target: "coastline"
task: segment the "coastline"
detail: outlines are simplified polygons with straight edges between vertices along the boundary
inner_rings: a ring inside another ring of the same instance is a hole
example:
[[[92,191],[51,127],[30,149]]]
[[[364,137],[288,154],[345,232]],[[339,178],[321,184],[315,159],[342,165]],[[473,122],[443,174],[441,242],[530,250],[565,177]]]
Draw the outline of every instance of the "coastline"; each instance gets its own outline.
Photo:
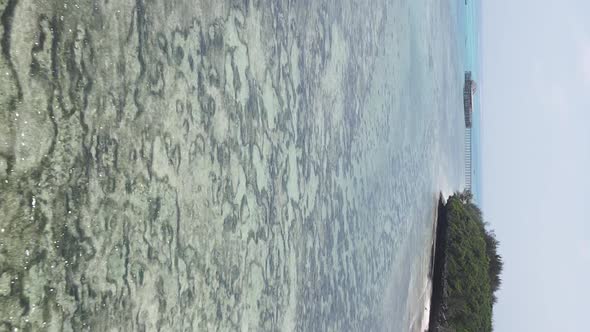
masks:
[[[445,210],[445,204],[441,196],[438,203],[437,214],[435,238],[433,248],[431,277],[432,285],[432,295],[430,300],[428,324],[424,326],[423,331],[430,331],[428,332],[439,331],[440,323],[445,320],[443,307],[445,294],[445,282],[444,277],[446,266],[446,254],[447,238],[448,222]]]
[[[429,270],[424,282],[424,290],[420,299],[422,303],[418,310],[422,311],[416,319],[410,326],[410,331],[419,331],[421,332],[428,331],[431,317],[431,307],[433,291],[433,281],[437,236],[437,230],[441,205],[444,201],[443,195],[441,192],[434,201],[434,206],[432,230],[431,250],[429,261]],[[419,325],[419,329],[415,328]],[[424,307],[424,310],[420,309]],[[420,323],[414,325],[415,323]]]
[[[422,318],[421,327],[420,331],[428,331],[431,317],[432,301],[434,283],[433,280],[434,275],[435,261],[437,238],[437,232],[439,221],[439,216],[441,212],[441,205],[443,205],[443,196],[441,192],[438,198],[435,202],[433,223],[432,236],[431,252],[430,261],[430,267],[428,275],[427,284],[427,291],[429,295],[428,297],[424,299],[424,306],[425,310]]]
[[[493,231],[486,227],[481,210],[471,201],[472,197],[468,192],[453,194],[446,203],[440,202],[438,213],[433,275],[433,288],[431,302],[430,320],[427,331],[435,332],[452,330],[471,331],[493,331],[493,308],[496,300],[495,293],[501,285],[500,275],[503,267],[502,257],[497,253],[498,242]]]

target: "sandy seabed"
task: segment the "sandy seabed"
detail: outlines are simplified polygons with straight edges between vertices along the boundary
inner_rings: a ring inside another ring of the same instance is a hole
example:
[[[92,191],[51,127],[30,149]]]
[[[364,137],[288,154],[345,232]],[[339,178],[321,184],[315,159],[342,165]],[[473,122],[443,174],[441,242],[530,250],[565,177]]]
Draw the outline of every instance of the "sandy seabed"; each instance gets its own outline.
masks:
[[[436,140],[409,125],[414,106],[435,111],[431,105],[421,105],[401,88],[416,78],[407,70],[416,56],[410,49],[426,50],[433,45],[413,45],[409,37],[411,24],[424,16],[402,1],[321,2],[257,1],[17,1],[2,1],[2,54],[0,58],[0,270],[0,327],[8,329],[162,331],[201,330],[372,330],[382,328],[385,277],[398,267],[395,257],[417,217],[405,211],[424,186],[421,173],[434,173],[419,160],[405,157],[409,140],[422,147]],[[438,57],[418,73],[422,78],[447,77],[449,58]],[[445,17],[445,4],[424,7],[434,26]],[[424,27],[419,31],[433,40],[446,30]],[[420,93],[442,97],[443,91],[433,86]],[[402,186],[400,179],[417,179],[422,182]],[[388,82],[375,84],[375,72]],[[403,309],[390,316],[404,320]],[[425,149],[418,157],[431,157]],[[376,59],[388,59],[377,67]]]

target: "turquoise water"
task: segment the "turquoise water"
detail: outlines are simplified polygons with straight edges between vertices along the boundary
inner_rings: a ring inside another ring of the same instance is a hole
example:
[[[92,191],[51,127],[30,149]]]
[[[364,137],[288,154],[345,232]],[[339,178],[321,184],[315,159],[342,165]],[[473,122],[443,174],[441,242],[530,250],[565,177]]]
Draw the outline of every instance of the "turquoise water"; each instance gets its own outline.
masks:
[[[0,250],[0,328],[9,330],[98,331],[276,331],[421,331],[430,292],[428,277],[438,194],[448,195],[463,188],[463,71],[476,66],[471,53],[465,51],[464,36],[471,28],[469,7],[455,1],[344,1],[328,2],[151,0],[127,1],[54,1],[43,2],[9,1],[0,5],[4,30],[0,63]]]

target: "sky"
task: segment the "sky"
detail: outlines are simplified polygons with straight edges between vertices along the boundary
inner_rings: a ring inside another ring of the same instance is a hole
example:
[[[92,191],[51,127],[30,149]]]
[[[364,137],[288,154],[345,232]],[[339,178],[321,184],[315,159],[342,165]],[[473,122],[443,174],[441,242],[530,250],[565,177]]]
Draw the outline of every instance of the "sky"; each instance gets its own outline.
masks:
[[[480,86],[482,113],[482,154],[483,210],[485,217],[495,230],[501,244],[500,251],[505,263],[502,286],[494,313],[495,331],[586,331],[590,291],[590,127],[590,0],[499,0],[483,1],[482,7],[482,79]]]

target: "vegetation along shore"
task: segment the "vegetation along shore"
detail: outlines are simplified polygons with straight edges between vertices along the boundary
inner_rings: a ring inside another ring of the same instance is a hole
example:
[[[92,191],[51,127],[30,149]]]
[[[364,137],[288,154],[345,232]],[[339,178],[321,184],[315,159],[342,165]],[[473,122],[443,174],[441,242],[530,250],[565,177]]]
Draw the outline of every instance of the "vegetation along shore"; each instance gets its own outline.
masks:
[[[483,220],[481,210],[473,203],[470,192],[456,194],[450,197],[445,204],[441,199],[439,203],[434,260],[433,285],[433,293],[431,301],[429,332],[457,331],[480,331],[484,332],[492,330],[492,317],[493,307],[496,302],[495,292],[499,289],[501,282],[500,277],[503,265],[502,257],[497,252],[499,243],[494,233]]]

